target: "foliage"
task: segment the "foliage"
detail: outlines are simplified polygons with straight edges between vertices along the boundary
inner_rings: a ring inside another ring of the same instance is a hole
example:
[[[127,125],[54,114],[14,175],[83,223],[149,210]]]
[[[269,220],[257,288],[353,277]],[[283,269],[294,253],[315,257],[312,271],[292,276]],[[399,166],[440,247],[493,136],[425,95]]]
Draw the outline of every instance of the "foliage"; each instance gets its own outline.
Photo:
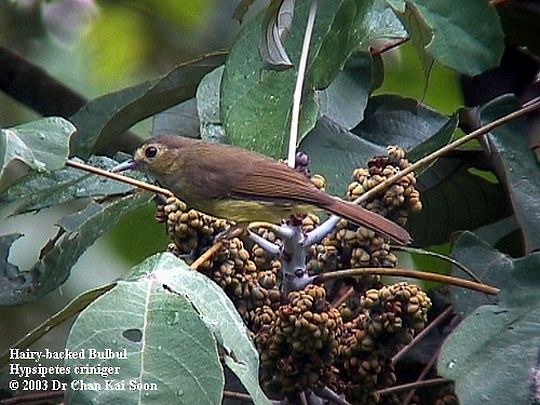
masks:
[[[121,159],[99,156],[105,150],[110,151],[134,124],[153,115],[156,133],[170,127],[183,136],[195,129],[204,140],[227,142],[277,158],[286,156],[296,75],[311,0],[272,1],[269,8],[251,18],[244,18],[253,1],[241,1],[236,17],[246,20],[229,52],[212,54],[180,65],[167,74],[93,99],[71,117],[48,117],[7,129],[0,132],[0,203],[10,205],[14,217],[76,202],[79,207],[57,220],[58,232],[42,249],[36,264],[25,271],[9,261],[10,250],[21,233],[0,234],[0,304],[6,306],[32,302],[63,285],[81,254],[125,215],[150,202],[152,195],[63,166],[68,155],[109,170]],[[434,245],[453,243],[451,255],[487,283],[503,288],[499,302],[487,301],[478,294],[451,289],[450,302],[464,320],[442,346],[438,369],[441,375],[456,381],[457,396],[464,405],[490,399],[492,403],[528,403],[533,375],[538,373],[538,344],[527,342],[538,337],[537,311],[540,183],[537,161],[529,151],[524,120],[518,120],[493,130],[486,138],[457,153],[430,161],[407,180],[421,191],[424,210],[408,222],[416,246],[428,249]],[[310,155],[312,172],[324,175],[330,193],[344,196],[355,168],[375,167],[389,144],[401,147],[413,164],[460,138],[458,110],[449,116],[415,99],[397,94],[374,94],[380,87],[389,61],[381,55],[394,46],[411,41],[421,59],[427,87],[434,64],[443,65],[461,74],[477,75],[500,64],[505,38],[496,9],[483,0],[465,0],[458,5],[444,0],[341,0],[319,2],[303,91],[298,148]],[[217,252],[225,268],[213,273],[213,261],[202,275],[168,252],[150,257],[112,286],[86,296],[76,310],[82,310],[71,329],[66,349],[128,350],[117,379],[159,385],[158,391],[79,391],[68,388],[66,399],[69,403],[106,402],[139,403],[155,402],[218,403],[223,397],[225,379],[222,361],[238,378],[256,404],[270,403],[259,382],[259,356],[244,322],[264,333],[298,327],[288,316],[296,304],[286,309],[270,298],[272,309],[256,311],[247,304],[262,291],[253,286],[276,270],[254,243],[244,255],[234,256],[231,249]],[[378,347],[366,360],[371,335],[404,344],[423,328],[429,301],[417,287],[397,284],[391,289],[378,283],[376,288],[358,293],[362,313],[342,330],[368,334],[365,338],[339,337],[343,325],[335,321],[335,338],[327,340],[345,374],[354,366],[341,350],[359,351],[357,359],[380,362],[380,380],[394,374],[389,347]],[[310,258],[325,267],[338,249],[340,261],[349,253],[348,268],[366,264],[355,258],[376,241],[388,260],[395,257],[373,234],[359,243],[343,225],[332,237],[312,249]],[[453,233],[481,228],[498,235],[497,226],[513,212],[522,238],[502,233],[491,244],[512,245],[508,250],[520,252],[524,256],[514,260],[469,232],[453,241]],[[503,96],[479,107],[474,119],[484,125],[519,108],[517,99]],[[313,371],[321,353],[315,353],[314,362],[305,366],[327,385],[316,387],[358,393],[358,386],[337,387],[330,367]],[[396,316],[389,305],[410,308],[403,335],[379,319]],[[180,209],[177,229],[201,229],[212,221],[201,216],[195,221]],[[272,342],[272,336],[257,334],[259,347],[282,350],[283,341]],[[254,280],[247,269],[257,257],[269,267]],[[264,330],[265,317],[283,316],[280,328]],[[87,383],[104,383],[99,373],[82,377],[71,374],[70,379],[82,378]],[[171,227],[170,212],[162,207],[161,220]],[[247,292],[232,281],[235,277],[251,284]],[[325,307],[322,313],[341,318],[343,313]],[[408,301],[412,293],[422,297],[422,311],[417,303]],[[94,361],[88,365],[116,366],[116,361]],[[27,342],[42,335],[45,327],[34,330]],[[293,350],[283,359],[300,359]],[[79,362],[71,358],[65,364],[74,368]],[[47,13],[49,23],[55,10],[49,6]],[[401,296],[388,299],[388,291],[394,291]],[[268,372],[268,355],[262,362]],[[163,17],[170,18],[163,4]]]

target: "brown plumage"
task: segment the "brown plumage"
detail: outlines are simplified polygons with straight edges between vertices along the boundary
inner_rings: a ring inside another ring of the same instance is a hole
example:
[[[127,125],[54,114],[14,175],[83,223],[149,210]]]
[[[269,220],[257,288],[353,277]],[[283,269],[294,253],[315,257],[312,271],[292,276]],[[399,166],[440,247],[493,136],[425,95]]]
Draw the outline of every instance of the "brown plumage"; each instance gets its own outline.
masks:
[[[195,208],[212,215],[224,217],[242,222],[261,220],[277,220],[293,213],[304,213],[314,206],[346,219],[358,225],[362,225],[404,244],[409,243],[411,239],[407,231],[395,223],[361,207],[329,195],[319,190],[302,174],[289,167],[285,164],[246,150],[226,145],[209,143],[184,137],[172,136],[163,136],[149,139],[135,152],[132,167],[137,167],[154,176],[159,182]]]

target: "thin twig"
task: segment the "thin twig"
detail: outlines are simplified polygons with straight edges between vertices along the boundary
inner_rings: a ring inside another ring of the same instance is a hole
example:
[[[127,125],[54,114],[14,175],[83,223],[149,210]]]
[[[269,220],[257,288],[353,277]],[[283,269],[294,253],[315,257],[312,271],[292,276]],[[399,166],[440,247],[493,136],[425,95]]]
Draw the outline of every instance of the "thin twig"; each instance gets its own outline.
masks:
[[[408,36],[407,38],[401,38],[390,41],[386,43],[380,47],[376,48],[372,48],[370,51],[371,56],[379,55],[397,47],[409,41],[409,40]]]
[[[453,285],[485,293],[491,295],[495,295],[499,293],[500,289],[488,285],[436,273],[405,269],[373,268],[353,268],[355,269],[340,270],[321,274],[316,277],[315,282],[317,282],[348,277],[359,277],[367,275],[376,275],[411,278],[424,280]]]
[[[453,382],[451,380],[444,378],[435,378],[433,379],[427,380],[409,383],[386,388],[375,391],[375,393],[381,396],[392,394],[419,388],[445,384]]]
[[[293,103],[291,117],[291,123],[289,139],[289,145],[287,162],[290,167],[294,168],[299,128],[300,110],[303,92],[303,87],[311,39],[318,6],[319,0],[312,0],[305,31],[303,43],[300,57],[293,99]]]
[[[206,251],[193,262],[190,267],[194,270],[198,270],[206,261],[211,259],[215,253],[216,254],[223,246],[223,242],[220,241],[216,243]]]
[[[433,367],[438,357],[439,352],[435,352],[432,356],[419,375],[416,380],[416,382],[424,381],[426,377],[429,372]],[[408,405],[412,399],[415,393],[416,389],[412,389],[406,396],[403,400],[403,401],[402,405]]]
[[[396,245],[392,245],[390,246],[392,250],[398,250],[410,253],[429,256],[435,257],[448,262],[462,270],[474,280],[479,283],[482,283],[482,280],[471,270],[458,261],[452,258],[440,253],[428,251],[423,249],[414,248],[405,246]]]
[[[235,400],[247,402],[252,403],[252,399],[250,395],[245,393],[240,393],[240,392],[224,390],[223,393],[223,397],[226,398],[235,399]]]
[[[170,190],[163,188],[141,181],[122,175],[82,163],[71,160],[67,160],[65,165],[75,168],[88,172],[125,183],[141,189],[163,195],[167,197],[174,197],[174,194]]]
[[[517,110],[491,122],[453,142],[420,159],[404,169],[380,183],[353,201],[356,205],[370,200],[378,194],[399,180],[406,175],[420,168],[429,164],[436,159],[477,137],[483,135],[500,126],[510,121],[523,116],[529,112],[534,110],[540,107],[540,97],[536,97],[525,106]]]
[[[349,288],[344,294],[337,298],[337,300],[333,301],[331,305],[332,308],[337,308],[347,300],[348,300],[351,295],[353,294],[354,290],[354,288],[353,287],[349,287]]]
[[[421,340],[453,312],[453,308],[450,306],[441,313],[431,322],[408,344],[401,349],[397,354],[393,356],[392,360],[392,364],[395,364],[407,353]]]

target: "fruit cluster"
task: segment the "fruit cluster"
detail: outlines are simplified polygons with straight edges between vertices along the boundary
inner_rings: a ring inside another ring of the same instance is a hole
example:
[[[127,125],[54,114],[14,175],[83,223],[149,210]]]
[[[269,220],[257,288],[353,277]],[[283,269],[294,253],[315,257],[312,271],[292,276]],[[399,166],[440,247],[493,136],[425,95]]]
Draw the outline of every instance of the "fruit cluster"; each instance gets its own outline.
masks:
[[[376,395],[376,390],[394,384],[396,380],[391,357],[425,327],[431,300],[417,285],[403,283],[385,286],[377,275],[353,280],[354,292],[343,304],[338,298],[344,284],[341,280],[330,286],[309,285],[303,290],[290,292],[284,297],[280,289],[282,263],[255,242],[245,232],[239,236],[220,239],[222,243],[220,250],[200,266],[199,270],[215,281],[230,297],[253,335],[261,360],[261,383],[267,393],[275,398],[292,397],[303,390],[330,387],[353,403],[372,404],[388,402],[392,396],[384,397],[384,401]],[[391,251],[389,241],[369,229],[353,225],[341,219],[334,232],[320,243],[311,247],[307,270],[312,274],[354,267],[395,267],[398,259]],[[178,255],[196,257],[214,243],[214,238],[229,227],[227,221],[214,218],[190,209],[181,200],[170,198],[158,207],[157,219],[165,224],[171,243],[169,250]],[[409,173],[398,182],[362,205],[404,225],[410,213],[421,209],[414,173]],[[402,149],[389,146],[388,155],[370,160],[367,168],[354,170],[354,179],[347,191],[347,198],[355,199],[409,165]],[[302,229],[307,234],[321,223],[316,214],[309,214],[300,220]],[[261,237],[279,246],[283,243],[271,229],[260,228],[252,230]],[[311,181],[319,188],[324,189],[326,182],[322,176],[312,176]]]

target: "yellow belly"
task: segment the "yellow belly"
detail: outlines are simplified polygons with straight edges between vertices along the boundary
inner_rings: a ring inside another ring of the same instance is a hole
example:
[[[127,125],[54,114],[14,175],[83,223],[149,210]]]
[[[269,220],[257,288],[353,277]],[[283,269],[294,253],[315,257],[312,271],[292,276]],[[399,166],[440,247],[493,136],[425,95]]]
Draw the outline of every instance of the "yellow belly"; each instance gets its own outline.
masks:
[[[220,200],[206,201],[199,204],[194,204],[194,208],[216,217],[232,220],[238,223],[247,223],[257,221],[261,221],[278,223],[283,219],[288,219],[291,215],[304,214],[320,210],[316,207],[305,204],[294,204],[254,201],[231,199],[226,200]]]

